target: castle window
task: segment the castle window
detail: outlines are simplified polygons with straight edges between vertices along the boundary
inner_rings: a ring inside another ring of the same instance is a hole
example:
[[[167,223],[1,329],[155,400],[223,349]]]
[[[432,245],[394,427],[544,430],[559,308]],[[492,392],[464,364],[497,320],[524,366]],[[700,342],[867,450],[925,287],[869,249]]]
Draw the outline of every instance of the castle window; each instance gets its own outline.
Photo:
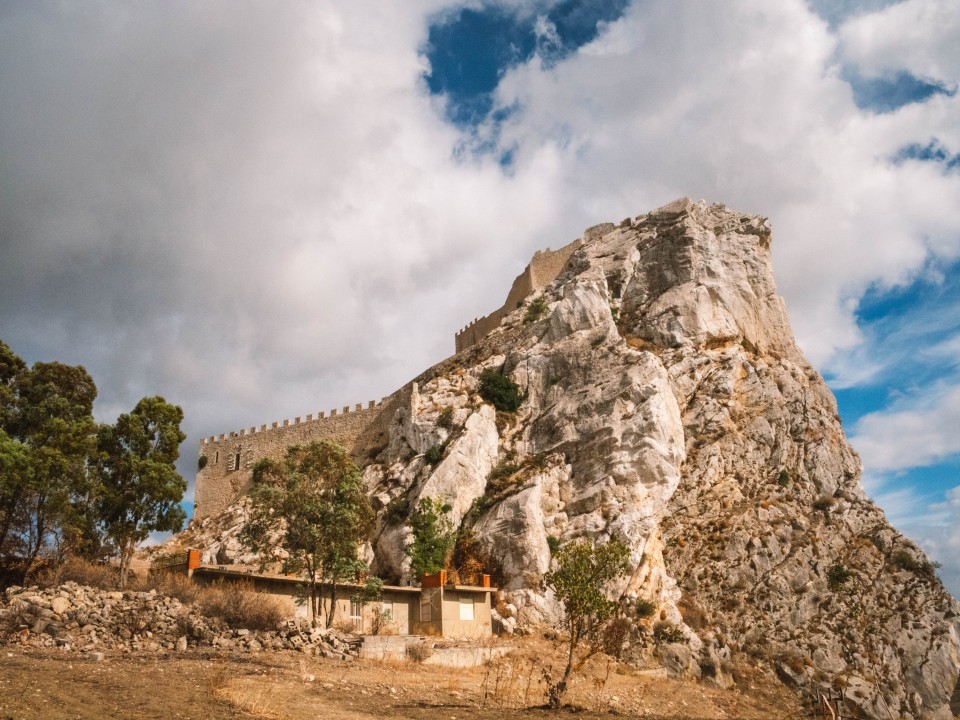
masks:
[[[215,456],[214,464],[218,464],[219,460],[219,451],[216,451]]]

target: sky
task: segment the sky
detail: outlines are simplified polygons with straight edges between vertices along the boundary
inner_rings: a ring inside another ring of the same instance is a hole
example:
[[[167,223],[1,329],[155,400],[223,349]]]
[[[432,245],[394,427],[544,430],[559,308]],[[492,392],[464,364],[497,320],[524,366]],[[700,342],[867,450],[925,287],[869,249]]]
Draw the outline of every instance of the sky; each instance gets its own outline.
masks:
[[[771,218],[775,274],[801,347],[836,393],[846,432],[864,462],[864,486],[894,523],[942,563],[941,578],[960,597],[960,37],[960,5],[954,0],[725,0],[362,1],[148,0],[144,2],[0,0],[0,338],[26,360],[84,364],[98,384],[97,420],[110,422],[144,396],[159,394],[185,410],[181,471],[192,483],[200,437],[380,398],[452,352],[454,331],[501,304],[510,283],[537,249],[563,246],[593,224],[637,215],[685,195]]]

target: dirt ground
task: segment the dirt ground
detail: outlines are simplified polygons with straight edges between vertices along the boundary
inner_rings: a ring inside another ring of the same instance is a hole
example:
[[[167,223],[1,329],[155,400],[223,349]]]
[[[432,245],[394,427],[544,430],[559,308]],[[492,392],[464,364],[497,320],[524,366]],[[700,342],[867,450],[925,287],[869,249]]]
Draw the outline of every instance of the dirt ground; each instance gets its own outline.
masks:
[[[625,667],[597,663],[573,684],[567,698],[573,707],[558,711],[542,709],[543,693],[537,647],[528,646],[508,657],[481,668],[456,669],[401,661],[335,661],[284,652],[229,654],[198,650],[145,656],[108,654],[101,662],[83,654],[8,646],[0,649],[0,720],[171,719],[265,718],[272,720],[335,718],[346,720],[597,720],[629,717],[653,720],[784,720],[804,717],[795,697],[782,686],[759,675],[739,678],[742,689],[721,690],[697,684],[641,675]]]

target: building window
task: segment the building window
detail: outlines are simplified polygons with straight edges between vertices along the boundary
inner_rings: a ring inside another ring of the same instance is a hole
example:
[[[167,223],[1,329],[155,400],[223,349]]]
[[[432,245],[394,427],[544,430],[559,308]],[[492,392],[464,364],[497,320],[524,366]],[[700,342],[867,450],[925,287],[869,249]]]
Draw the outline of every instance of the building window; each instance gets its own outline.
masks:
[[[420,601],[420,622],[432,622],[432,593],[429,591],[422,591]]]
[[[219,460],[219,451],[216,451],[215,456],[214,464],[218,464]]]
[[[350,617],[355,630],[362,632],[363,626],[363,619],[362,615],[363,607],[361,603],[355,600],[351,599],[350,604]]]
[[[459,601],[459,616],[460,620],[467,620],[472,621],[475,619],[474,606],[474,599],[472,595],[460,596]]]

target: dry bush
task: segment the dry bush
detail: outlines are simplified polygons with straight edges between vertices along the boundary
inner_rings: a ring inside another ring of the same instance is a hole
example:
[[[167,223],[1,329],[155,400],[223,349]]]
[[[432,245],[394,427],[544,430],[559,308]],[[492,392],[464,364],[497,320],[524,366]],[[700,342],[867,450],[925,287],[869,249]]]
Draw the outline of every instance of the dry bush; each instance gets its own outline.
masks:
[[[277,630],[285,619],[279,600],[265,593],[257,592],[251,582],[239,582],[226,584],[221,581],[202,589],[196,601],[201,613],[206,617],[220,619],[229,627],[235,629],[242,628],[252,630]]]
[[[80,585],[84,585],[105,590],[115,590],[119,588],[119,577],[117,569],[112,566],[98,563],[94,563],[79,557],[68,557],[64,562],[48,567],[36,575],[32,583],[44,588],[56,587],[66,582],[73,581]]]
[[[150,574],[140,588],[146,591],[155,590],[160,595],[175,598],[185,604],[195,604],[204,592],[204,588],[185,575],[161,571]]]
[[[422,663],[433,654],[433,648],[426,643],[422,642],[407,645],[405,653],[408,660],[418,663]]]

